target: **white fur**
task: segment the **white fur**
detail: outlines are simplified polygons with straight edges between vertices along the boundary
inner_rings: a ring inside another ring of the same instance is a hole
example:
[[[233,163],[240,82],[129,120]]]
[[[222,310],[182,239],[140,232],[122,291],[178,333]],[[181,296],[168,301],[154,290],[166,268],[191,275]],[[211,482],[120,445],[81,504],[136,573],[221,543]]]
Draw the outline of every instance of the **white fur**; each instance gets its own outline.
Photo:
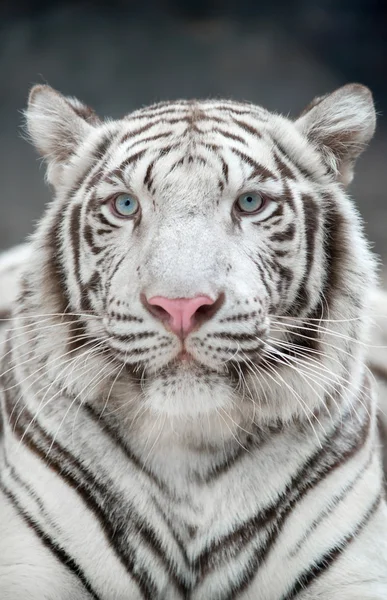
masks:
[[[379,500],[383,481],[376,425],[376,399],[366,387],[366,352],[375,283],[375,262],[363,237],[360,218],[342,186],[348,180],[353,161],[373,132],[374,116],[370,94],[351,85],[321,101],[295,123],[251,105],[217,101],[173,104],[171,124],[162,105],[139,111],[120,121],[88,123],[79,115],[85,107],[41,85],[33,90],[27,115],[28,131],[46,160],[56,194],[26,251],[25,299],[5,301],[16,308],[4,361],[2,413],[5,427],[1,445],[0,548],[0,590],[6,599],[61,600],[89,598],[79,576],[84,575],[98,599],[108,600],[144,599],[137,573],[150,580],[147,596],[160,600],[283,599],[304,574],[353,534],[353,539],[325,573],[291,598],[316,600],[382,600],[387,597],[387,521],[385,500]],[[217,313],[186,338],[184,347],[195,360],[179,360],[183,342],[145,308],[143,296],[190,297],[198,295],[224,299]],[[141,220],[117,218],[107,199],[123,192],[135,195],[141,204]],[[76,569],[65,568],[20,518],[22,511],[75,561]],[[266,213],[238,216],[235,199],[246,190],[268,198]],[[305,337],[317,329],[319,344],[300,357],[294,331],[306,319]],[[312,240],[303,224],[311,208],[319,213]],[[331,141],[351,131],[346,157]],[[293,176],[284,177],[274,152],[281,145],[282,160]],[[305,304],[288,317],[300,301],[300,290],[307,292]],[[75,332],[81,331],[83,345],[73,346]],[[280,352],[292,342],[296,355]],[[268,219],[281,206],[277,223]],[[266,553],[264,544],[278,531]],[[234,591],[249,576],[248,586]],[[252,527],[242,527],[255,516]]]

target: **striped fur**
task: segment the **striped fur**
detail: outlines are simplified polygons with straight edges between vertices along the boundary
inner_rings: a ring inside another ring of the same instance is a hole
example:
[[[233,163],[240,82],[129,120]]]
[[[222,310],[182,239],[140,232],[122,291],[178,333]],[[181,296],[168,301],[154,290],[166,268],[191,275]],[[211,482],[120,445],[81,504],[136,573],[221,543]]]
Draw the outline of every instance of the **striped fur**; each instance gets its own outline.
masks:
[[[0,508],[0,590],[2,600],[89,600],[292,600],[381,600],[387,598],[387,523],[374,385],[365,364],[376,266],[363,235],[359,217],[345,190],[353,174],[354,160],[372,136],[375,118],[370,92],[354,84],[316,101],[294,122],[252,105],[227,101],[173,101],[142,109],[118,121],[100,121],[91,109],[44,86],[34,87],[26,117],[30,136],[48,163],[47,177],[56,193],[20,261],[17,299],[12,300],[12,289],[3,305],[15,304],[3,351],[1,383]],[[182,341],[146,308],[145,297],[185,298],[200,295],[217,300],[217,310]],[[121,219],[111,209],[111,199],[121,192],[138,197],[141,208],[133,219]],[[248,216],[238,211],[234,200],[246,191],[263,197],[262,211]]]

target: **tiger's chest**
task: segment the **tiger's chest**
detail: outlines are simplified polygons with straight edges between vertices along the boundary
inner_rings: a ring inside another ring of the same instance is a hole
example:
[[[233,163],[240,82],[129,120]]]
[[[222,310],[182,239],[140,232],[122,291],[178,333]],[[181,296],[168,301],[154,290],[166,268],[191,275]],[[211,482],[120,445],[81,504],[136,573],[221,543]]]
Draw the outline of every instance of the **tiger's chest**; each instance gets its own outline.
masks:
[[[62,470],[57,472],[55,459],[41,469],[33,456],[24,457],[23,463],[2,466],[2,483],[10,495],[1,496],[1,515],[8,515],[5,524],[3,519],[0,561],[3,573],[7,573],[6,561],[12,560],[31,565],[30,577],[10,581],[8,589],[2,578],[6,600],[14,600],[33,587],[31,598],[89,600],[90,596],[102,600],[142,600],[147,597],[162,600],[209,600],[214,598],[268,600],[287,598],[285,593],[296,574],[304,569],[316,544],[316,537],[308,531],[316,517],[326,509],[328,488],[331,499],[346,485],[352,474],[346,469],[329,480],[329,484],[304,495],[302,486],[286,489],[286,494],[282,493],[287,471],[295,466],[289,462],[263,472],[259,469],[261,456],[252,453],[233,466],[229,465],[187,485],[184,491],[170,488],[128,466],[118,482],[112,477],[116,474],[112,463],[109,481],[106,472],[97,473],[83,463],[62,463]],[[347,504],[337,517],[335,531],[329,524],[316,530],[317,536],[330,542],[348,528],[348,510],[351,504]],[[364,506],[352,505],[352,519],[366,511],[367,495],[376,486],[375,475],[370,472],[357,494],[364,492]],[[264,463],[266,449],[260,448]],[[16,589],[19,596],[12,595]]]
[[[230,454],[197,453],[189,457],[171,447],[144,454],[147,461],[125,447],[86,412],[78,411],[75,429],[70,408],[69,417],[58,430],[58,410],[32,419],[27,405],[16,421],[5,397],[4,408],[5,434],[2,449],[1,482],[2,488],[0,565],[10,579],[3,586],[6,600],[27,597],[34,578],[40,582],[33,600],[87,599],[91,596],[100,600],[201,600],[247,598],[258,600],[282,600],[297,575],[307,568],[317,546],[324,551],[351,531],[352,521],[361,522],[380,482],[377,464],[369,466],[370,444],[365,438],[361,446],[352,435],[345,438],[346,431],[342,424],[331,424],[326,433],[329,444],[320,450],[315,439],[296,430],[278,431]],[[336,514],[334,528],[328,518],[324,523],[322,517],[334,503],[334,499],[351,486],[362,464],[369,467]],[[12,564],[32,564],[30,578],[15,578],[7,567],[10,556]],[[343,457],[352,455],[355,447],[356,461],[347,460],[342,464]],[[319,528],[313,524],[319,517],[321,522]]]

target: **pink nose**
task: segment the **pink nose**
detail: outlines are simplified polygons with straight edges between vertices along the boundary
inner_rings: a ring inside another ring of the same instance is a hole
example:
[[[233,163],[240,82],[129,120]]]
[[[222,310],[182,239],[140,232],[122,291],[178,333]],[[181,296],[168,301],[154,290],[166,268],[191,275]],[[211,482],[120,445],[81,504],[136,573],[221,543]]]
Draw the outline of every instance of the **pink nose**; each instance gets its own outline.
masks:
[[[181,337],[185,337],[199,324],[209,319],[216,312],[220,298],[216,301],[206,296],[197,296],[193,298],[180,298],[172,299],[160,296],[156,296],[148,300],[143,298],[144,304],[152,314],[168,325],[172,331]]]

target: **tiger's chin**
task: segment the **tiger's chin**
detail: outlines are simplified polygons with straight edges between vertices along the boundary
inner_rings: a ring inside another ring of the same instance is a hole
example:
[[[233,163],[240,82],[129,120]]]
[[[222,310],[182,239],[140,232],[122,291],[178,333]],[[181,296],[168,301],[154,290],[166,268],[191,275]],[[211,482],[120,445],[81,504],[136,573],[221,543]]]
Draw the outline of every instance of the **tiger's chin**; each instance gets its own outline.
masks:
[[[234,439],[240,436],[240,432],[250,430],[253,424],[255,411],[254,404],[241,393],[241,382],[238,375],[238,369],[234,368],[231,362],[219,361],[207,361],[206,355],[179,348],[174,354],[163,356],[164,361],[150,362],[141,366],[141,378],[139,365],[127,365],[129,380],[137,388],[137,392],[130,388],[118,394],[115,400],[120,406],[116,409],[123,419],[123,426],[126,433],[142,431],[146,439],[151,438],[156,431],[160,436],[157,443],[167,440],[180,441],[184,446],[187,441],[191,444],[216,444],[225,442],[230,436]]]
[[[233,385],[224,369],[213,369],[199,362],[191,355],[185,353],[176,357],[162,369],[154,373],[149,373],[145,376],[143,390],[146,405],[153,412],[167,416],[192,419],[199,415],[207,414],[221,410],[227,410],[235,401],[235,393]]]

